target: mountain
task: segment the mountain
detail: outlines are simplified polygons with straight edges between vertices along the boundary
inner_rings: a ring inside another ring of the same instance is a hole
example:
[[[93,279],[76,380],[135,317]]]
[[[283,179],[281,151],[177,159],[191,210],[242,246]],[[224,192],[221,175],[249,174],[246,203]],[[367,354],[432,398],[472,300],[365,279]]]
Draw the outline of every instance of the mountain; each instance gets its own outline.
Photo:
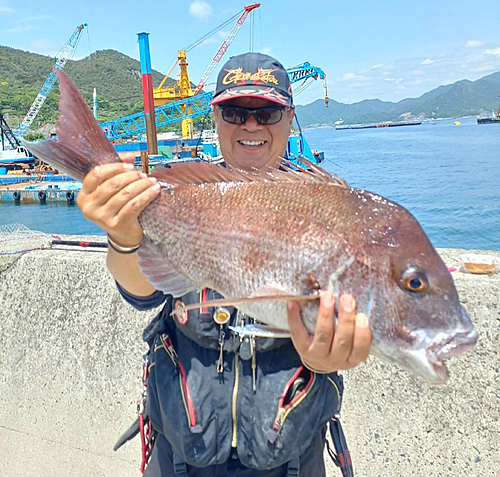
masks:
[[[351,104],[345,104],[330,100],[326,109],[323,100],[318,100],[305,106],[296,106],[296,111],[302,126],[327,125],[332,125],[337,121],[344,121],[344,124],[367,123],[386,121],[394,121],[412,119],[422,119],[436,117],[461,117],[475,115],[489,115],[492,110],[497,110],[500,91],[500,71],[474,81],[462,80],[449,85],[441,86],[416,98],[407,98],[396,103],[390,102],[384,102],[377,99],[363,101]]]
[[[97,88],[99,120],[104,121],[141,111],[143,107],[140,62],[114,50],[98,51],[83,59],[76,61],[68,61],[64,70],[72,79],[90,105],[92,105],[93,87]],[[7,47],[0,45],[0,111],[17,117],[22,121],[45,81],[54,63],[53,58]],[[56,82],[35,121],[39,123],[46,121],[55,122],[57,117],[59,92]],[[164,77],[160,72],[153,70],[153,84],[158,85]],[[173,86],[174,80],[168,79],[164,86]]]
[[[492,109],[497,110],[500,91],[500,71],[475,81],[462,80],[450,85],[441,86],[416,98],[409,98],[395,103],[372,99],[347,105],[331,100],[327,109],[321,99],[305,106],[297,106],[296,110],[301,126],[331,125],[340,120],[347,124],[376,122],[394,120],[440,117],[459,117],[471,115],[489,115]],[[93,87],[97,88],[99,122],[141,111],[143,107],[140,62],[114,50],[103,50],[77,61],[68,61],[65,70],[80,90],[87,101],[91,106]],[[11,127],[18,127],[15,119],[22,121],[47,77],[54,62],[53,58],[0,45],[0,113],[8,114]],[[36,125],[46,122],[55,123],[58,113],[58,88],[56,84],[44,104],[35,121]],[[164,77],[163,73],[153,70],[153,84],[158,85]],[[175,80],[168,78],[165,86],[172,86]]]

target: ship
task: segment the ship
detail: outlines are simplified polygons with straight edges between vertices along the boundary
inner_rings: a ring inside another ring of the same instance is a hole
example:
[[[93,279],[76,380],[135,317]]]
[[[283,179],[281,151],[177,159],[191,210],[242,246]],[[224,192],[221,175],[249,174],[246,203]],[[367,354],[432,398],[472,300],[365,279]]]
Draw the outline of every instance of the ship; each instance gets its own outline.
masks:
[[[482,118],[478,118],[477,121],[478,124],[500,124],[500,105],[496,114],[492,111],[492,113],[491,117]]]

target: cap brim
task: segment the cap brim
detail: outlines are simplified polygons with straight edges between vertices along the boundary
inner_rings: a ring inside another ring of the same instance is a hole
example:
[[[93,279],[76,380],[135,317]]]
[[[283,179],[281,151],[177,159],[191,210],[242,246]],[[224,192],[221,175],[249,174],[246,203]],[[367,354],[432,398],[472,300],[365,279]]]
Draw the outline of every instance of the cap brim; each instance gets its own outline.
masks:
[[[292,104],[292,98],[271,87],[264,87],[243,85],[245,86],[229,88],[214,97],[210,104],[213,105],[233,99],[244,97],[252,97],[265,99],[284,107],[290,107]]]

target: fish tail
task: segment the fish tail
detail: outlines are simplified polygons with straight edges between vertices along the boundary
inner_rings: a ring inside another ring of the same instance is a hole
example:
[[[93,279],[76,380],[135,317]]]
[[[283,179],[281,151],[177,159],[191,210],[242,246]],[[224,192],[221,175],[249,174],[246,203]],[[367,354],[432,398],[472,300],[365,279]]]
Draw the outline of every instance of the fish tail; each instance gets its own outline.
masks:
[[[59,79],[60,95],[59,107],[60,111],[57,128],[57,140],[51,140],[32,142],[22,140],[23,145],[38,159],[49,164],[61,172],[68,174],[76,180],[81,182],[87,173],[97,165],[114,162],[121,162],[113,146],[108,140],[92,114],[86,102],[74,84],[62,70],[55,68],[55,72]]]

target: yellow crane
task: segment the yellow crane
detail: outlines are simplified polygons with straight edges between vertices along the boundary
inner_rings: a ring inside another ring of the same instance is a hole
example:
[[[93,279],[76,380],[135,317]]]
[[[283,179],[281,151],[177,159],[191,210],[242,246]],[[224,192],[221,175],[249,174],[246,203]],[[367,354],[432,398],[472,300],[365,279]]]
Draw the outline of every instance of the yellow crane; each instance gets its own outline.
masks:
[[[242,12],[239,12],[228,20],[223,23],[188,47],[178,51],[178,56],[177,60],[167,73],[158,87],[153,89],[154,106],[161,106],[167,103],[168,101],[179,100],[194,96],[200,92],[211,74],[229,47],[232,41],[240,29],[248,15],[251,11],[260,6],[257,2],[256,4],[245,6]],[[239,17],[214,56],[212,60],[205,70],[196,88],[192,89],[189,77],[186,52],[198,45],[235,19]],[[193,138],[193,130],[192,119],[189,118],[182,121],[181,128],[183,138]],[[165,88],[164,85],[167,79],[178,64],[180,71],[176,84],[172,87]]]

